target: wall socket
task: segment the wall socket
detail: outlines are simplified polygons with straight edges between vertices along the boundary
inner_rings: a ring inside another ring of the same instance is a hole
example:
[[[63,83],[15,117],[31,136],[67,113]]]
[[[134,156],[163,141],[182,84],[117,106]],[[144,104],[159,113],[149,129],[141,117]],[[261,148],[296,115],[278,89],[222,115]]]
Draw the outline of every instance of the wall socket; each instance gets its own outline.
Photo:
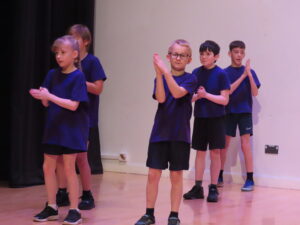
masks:
[[[265,153],[268,154],[278,154],[279,150],[279,146],[277,145],[265,145]]]

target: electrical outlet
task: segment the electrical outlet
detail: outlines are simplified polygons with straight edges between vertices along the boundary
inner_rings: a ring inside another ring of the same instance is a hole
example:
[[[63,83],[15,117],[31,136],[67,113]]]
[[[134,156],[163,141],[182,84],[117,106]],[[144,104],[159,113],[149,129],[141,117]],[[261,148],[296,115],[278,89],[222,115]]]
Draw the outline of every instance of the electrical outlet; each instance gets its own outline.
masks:
[[[265,153],[268,154],[278,154],[279,150],[279,146],[277,145],[265,145]]]

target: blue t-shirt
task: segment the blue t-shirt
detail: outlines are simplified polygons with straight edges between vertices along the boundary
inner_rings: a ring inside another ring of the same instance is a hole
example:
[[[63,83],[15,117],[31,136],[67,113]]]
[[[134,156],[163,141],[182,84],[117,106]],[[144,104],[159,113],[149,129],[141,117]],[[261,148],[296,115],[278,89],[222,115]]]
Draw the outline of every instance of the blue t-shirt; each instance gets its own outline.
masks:
[[[250,81],[248,77],[246,77],[241,83],[238,87],[230,96],[229,103],[226,107],[226,112],[229,113],[252,113],[252,97],[251,90]],[[234,67],[230,66],[225,69],[224,69],[227,73],[230,80],[231,84],[235,82],[243,73],[245,69],[245,66],[238,67]],[[251,70],[252,75],[255,82],[258,88],[260,87],[260,83],[254,70]]]
[[[82,69],[84,74],[85,74],[86,80],[86,81],[90,82],[94,82],[100,80],[106,81],[106,76],[101,64],[98,58],[91,54],[88,54],[81,62]],[[99,95],[95,95],[91,93],[88,93],[89,101],[89,117],[90,121],[89,123],[89,127],[97,127],[98,125],[98,121],[99,101]]]
[[[164,103],[159,103],[154,122],[150,138],[150,142],[173,141],[181,141],[185,142],[190,143],[190,120],[192,113],[192,106],[191,102],[192,96],[197,86],[197,81],[195,76],[189,73],[185,73],[180,76],[173,76],[174,79],[179,86],[184,88],[188,93],[184,96],[180,98],[176,99],[173,97],[168,87],[165,79],[163,78],[166,99]],[[156,80],[154,82],[154,92],[153,96],[155,99]]]
[[[86,82],[84,75],[80,70],[76,70],[68,74],[61,73],[61,68],[57,69],[53,69],[49,71],[42,85],[49,90],[49,92],[61,98],[79,101],[80,103],[76,111],[72,111],[61,107],[53,102],[49,101],[49,105],[47,108],[47,116],[44,130],[43,143],[46,144],[53,144],[79,150],[87,150],[87,145],[89,130],[88,126],[89,122],[87,107],[88,100]]]
[[[198,80],[198,84],[197,88],[203,86],[208,93],[215,95],[220,95],[222,90],[230,90],[230,83],[226,72],[217,66],[211,69],[207,69],[202,66],[194,69],[192,73],[196,76]],[[195,102],[194,113],[194,117],[205,118],[219,117],[225,115],[225,105],[217,104],[207,99],[200,99]]]

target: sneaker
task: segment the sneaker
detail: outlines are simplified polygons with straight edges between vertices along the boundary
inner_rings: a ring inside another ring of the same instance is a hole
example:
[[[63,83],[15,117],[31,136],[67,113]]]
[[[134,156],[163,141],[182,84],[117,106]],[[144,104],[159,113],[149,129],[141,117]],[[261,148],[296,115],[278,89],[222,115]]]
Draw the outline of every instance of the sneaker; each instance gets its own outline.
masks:
[[[39,214],[35,215],[33,220],[37,222],[42,222],[56,220],[58,219],[58,210],[53,209],[52,207],[48,206],[47,202],[46,205],[46,206]]]
[[[217,187],[223,187],[224,186],[223,177],[219,177],[218,180]]]
[[[63,224],[69,224],[73,225],[74,224],[78,224],[82,222],[81,216],[80,212],[79,212],[75,209],[70,209],[67,216],[64,221]]]
[[[136,225],[146,225],[155,224],[155,218],[152,216],[146,214],[142,216],[135,224]]]
[[[241,189],[241,191],[253,191],[254,189],[254,181],[252,180],[246,180],[245,184],[244,185]]]
[[[89,210],[96,207],[95,206],[95,205],[93,196],[91,194],[87,196],[81,196],[80,199],[81,197],[81,201],[78,205],[78,208],[81,210]]]
[[[203,199],[204,197],[203,188],[202,186],[198,186],[194,185],[191,190],[184,194],[183,197],[183,198],[187,200],[196,199]]]
[[[61,207],[64,206],[69,206],[70,204],[68,193],[66,191],[58,190],[58,191],[56,195],[56,202],[57,206]]]
[[[168,220],[168,225],[180,225],[180,221],[179,218],[175,217],[169,217]]]
[[[207,198],[207,202],[218,202],[218,195],[219,195],[217,187],[210,185],[209,186],[209,193]]]

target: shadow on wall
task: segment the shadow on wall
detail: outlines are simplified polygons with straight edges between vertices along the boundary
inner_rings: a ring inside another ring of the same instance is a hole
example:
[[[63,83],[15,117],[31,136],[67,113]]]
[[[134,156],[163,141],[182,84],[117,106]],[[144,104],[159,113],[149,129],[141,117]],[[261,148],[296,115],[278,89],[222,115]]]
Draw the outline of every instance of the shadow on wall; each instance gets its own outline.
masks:
[[[244,158],[241,147],[241,143],[240,139],[239,130],[237,129],[236,137],[231,139],[227,154],[227,157],[224,170],[225,170],[227,176],[226,181],[226,182],[231,183],[233,183],[233,177],[232,172],[235,173],[231,170],[236,167],[237,167],[237,163],[240,162],[241,163],[240,168],[241,166],[241,176],[245,176],[246,172]],[[259,122],[259,114],[261,111],[261,105],[257,99],[253,97],[253,112],[252,116],[253,122],[253,127]],[[253,153],[255,155],[255,151],[253,152],[253,137],[250,138],[251,149]],[[255,136],[255,128],[252,129],[254,129],[253,132]],[[255,158],[254,155],[253,158]]]

